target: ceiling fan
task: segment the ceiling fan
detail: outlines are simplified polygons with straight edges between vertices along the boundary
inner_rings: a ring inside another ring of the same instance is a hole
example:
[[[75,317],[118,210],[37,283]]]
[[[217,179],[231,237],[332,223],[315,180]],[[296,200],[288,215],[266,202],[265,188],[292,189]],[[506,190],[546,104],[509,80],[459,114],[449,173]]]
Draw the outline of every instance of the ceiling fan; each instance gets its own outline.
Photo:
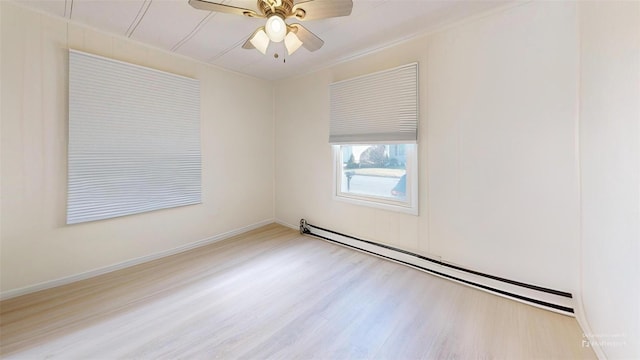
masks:
[[[255,31],[243,45],[245,49],[256,49],[265,55],[270,42],[284,42],[288,55],[292,54],[302,46],[311,51],[316,51],[324,45],[324,41],[299,23],[287,24],[284,20],[292,18],[303,21],[351,15],[353,4],[352,0],[313,0],[299,1],[294,4],[294,0],[257,0],[257,5],[259,12],[249,9],[202,0],[189,0],[189,4],[196,9],[240,15],[255,18],[267,18],[266,24]]]

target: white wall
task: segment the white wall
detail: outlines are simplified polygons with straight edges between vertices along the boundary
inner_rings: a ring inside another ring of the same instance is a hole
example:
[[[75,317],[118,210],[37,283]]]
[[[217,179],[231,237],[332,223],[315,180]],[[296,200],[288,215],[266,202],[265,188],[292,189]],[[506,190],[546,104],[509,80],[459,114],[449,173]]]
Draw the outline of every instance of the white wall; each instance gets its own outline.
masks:
[[[127,39],[104,34],[24,9],[5,1],[0,1],[2,54],[1,143],[2,156],[1,253],[1,289],[3,293],[66,277],[73,276],[141,257],[168,251],[258,223],[273,220],[273,144],[273,116],[270,110],[273,106],[272,85],[268,82],[232,73],[138,44]],[[65,225],[66,199],[67,89],[67,51],[68,47],[183,75],[198,78],[201,82],[201,111],[203,204],[170,209],[114,219],[69,226]],[[255,106],[247,107],[245,101],[249,97]]]
[[[611,2],[581,2],[579,7],[581,36],[580,141],[582,188],[582,301],[589,331],[589,339],[609,359],[623,359],[640,358],[640,63],[640,2]]]
[[[431,251],[461,264],[526,282],[574,292],[578,274],[578,264],[575,255],[578,246],[579,200],[575,125],[577,121],[577,40],[575,6],[570,3],[535,3],[512,9],[483,20],[434,35],[428,46],[427,140],[429,169],[428,183],[430,218]]]
[[[276,85],[276,219],[293,225],[303,217],[313,224],[324,226],[352,235],[398,246],[405,249],[442,257],[446,261],[481,271],[530,283],[575,292],[578,284],[579,214],[579,187],[576,126],[577,122],[578,46],[576,5],[572,3],[552,3],[534,2],[506,9],[379,52],[302,77],[283,81]],[[420,216],[412,216],[332,201],[332,166],[331,149],[327,142],[329,121],[328,83],[414,61],[419,62],[421,77],[421,111],[419,128]]]

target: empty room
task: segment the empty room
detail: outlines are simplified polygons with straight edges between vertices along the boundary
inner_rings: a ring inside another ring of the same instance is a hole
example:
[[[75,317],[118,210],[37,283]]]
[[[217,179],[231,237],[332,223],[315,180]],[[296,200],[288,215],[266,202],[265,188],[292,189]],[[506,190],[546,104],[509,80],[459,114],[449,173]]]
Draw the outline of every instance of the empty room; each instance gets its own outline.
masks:
[[[0,236],[0,359],[640,359],[640,1],[314,0],[0,0]]]

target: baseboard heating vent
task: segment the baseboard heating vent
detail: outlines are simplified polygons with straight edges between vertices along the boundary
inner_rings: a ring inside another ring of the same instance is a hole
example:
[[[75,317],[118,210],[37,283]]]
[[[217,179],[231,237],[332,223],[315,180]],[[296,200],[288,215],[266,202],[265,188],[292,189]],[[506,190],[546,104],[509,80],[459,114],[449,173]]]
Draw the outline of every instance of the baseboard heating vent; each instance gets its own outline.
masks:
[[[462,267],[391,246],[362,239],[310,224],[305,219],[301,219],[299,226],[300,233],[312,236],[406,265],[426,272],[444,278],[495,294],[566,315],[574,316],[573,301],[571,293],[529,284],[468,269]]]

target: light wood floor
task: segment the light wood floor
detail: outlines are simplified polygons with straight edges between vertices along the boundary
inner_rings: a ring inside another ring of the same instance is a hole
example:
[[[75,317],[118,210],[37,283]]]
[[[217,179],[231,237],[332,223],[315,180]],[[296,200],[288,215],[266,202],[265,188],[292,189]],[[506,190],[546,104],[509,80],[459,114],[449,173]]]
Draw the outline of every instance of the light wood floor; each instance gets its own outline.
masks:
[[[324,359],[369,358],[383,359],[446,358],[563,359],[596,358],[591,350],[582,346],[582,333],[575,319],[502,298],[444,280],[410,268],[309,237],[300,236],[297,232],[277,225],[270,225],[240,236],[188,252],[66,286],[0,302],[0,355],[4,358],[112,359],[117,358],[156,359],[268,358],[283,359]]]

